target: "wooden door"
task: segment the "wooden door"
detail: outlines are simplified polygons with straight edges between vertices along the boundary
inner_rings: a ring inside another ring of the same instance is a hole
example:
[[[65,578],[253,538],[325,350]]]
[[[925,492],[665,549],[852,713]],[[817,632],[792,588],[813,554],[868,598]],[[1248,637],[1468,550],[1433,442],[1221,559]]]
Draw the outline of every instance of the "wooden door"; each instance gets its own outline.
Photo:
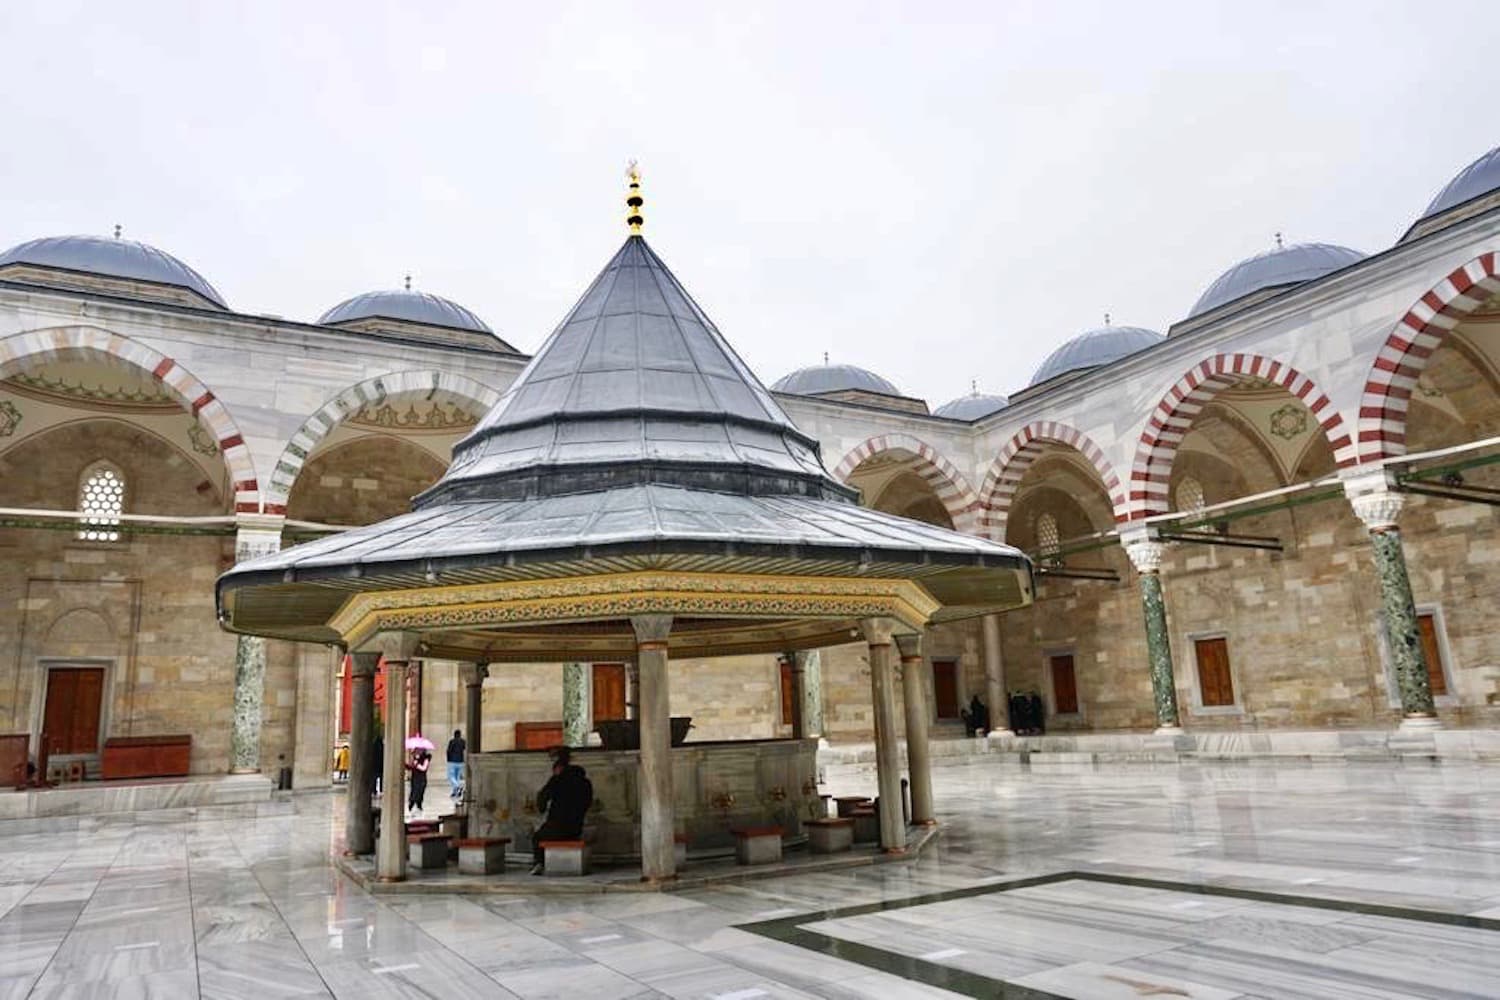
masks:
[[[48,749],[51,754],[97,754],[99,749],[100,719],[105,670],[101,667],[54,667],[47,670],[47,685],[43,729],[48,739]]]
[[[1195,640],[1195,656],[1197,664],[1201,702],[1204,707],[1233,706],[1235,702],[1226,639],[1221,637]]]
[[[592,692],[593,720],[596,724],[602,721],[626,719],[626,674],[625,665],[620,663],[594,663],[592,669]]]
[[[1052,655],[1049,660],[1053,692],[1054,715],[1070,715],[1079,713],[1074,659],[1071,654]]]
[[[955,660],[932,660],[935,710],[937,719],[960,719],[960,710],[957,677],[957,665]]]
[[[1435,614],[1428,612],[1418,614],[1419,632],[1426,662],[1431,692],[1434,697],[1447,694],[1446,679],[1442,664],[1441,651],[1437,636]]]

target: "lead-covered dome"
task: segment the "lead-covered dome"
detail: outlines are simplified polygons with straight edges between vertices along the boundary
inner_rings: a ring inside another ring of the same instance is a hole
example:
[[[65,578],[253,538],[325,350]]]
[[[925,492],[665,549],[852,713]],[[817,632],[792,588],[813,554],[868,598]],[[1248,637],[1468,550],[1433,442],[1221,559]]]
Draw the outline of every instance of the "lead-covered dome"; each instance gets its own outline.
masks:
[[[167,289],[181,289],[190,293],[192,298],[222,309],[228,308],[220,294],[202,275],[173,255],[141,242],[126,239],[80,235],[71,235],[36,239],[14,246],[0,255],[0,269],[41,269],[81,276],[91,276],[123,282],[141,282]],[[129,288],[107,287],[107,291],[129,293]],[[68,287],[74,282],[60,282]]]
[[[1107,326],[1086,331],[1069,340],[1052,352],[1037,369],[1029,384],[1037,385],[1069,372],[1085,370],[1108,364],[1157,344],[1165,339],[1163,335],[1148,329],[1130,326]]]
[[[1325,243],[1303,243],[1278,247],[1243,260],[1228,269],[1203,292],[1188,314],[1188,318],[1198,316],[1255,293],[1296,285],[1322,277],[1363,260],[1366,255],[1348,247]]]
[[[1442,223],[1428,224],[1437,217],[1492,193],[1500,199],[1500,147],[1495,147],[1469,164],[1442,188],[1404,238],[1422,235],[1467,217],[1473,212],[1458,212]],[[1494,205],[1481,202],[1474,209],[1483,210]]]
[[[868,370],[852,365],[838,364],[804,367],[792,372],[775,382],[771,387],[772,391],[803,395],[817,395],[836,392],[853,391],[862,391],[894,396],[902,395],[896,386],[888,380]]]
[[[974,392],[942,404],[933,411],[935,416],[958,420],[972,421],[980,419],[998,411],[1008,405],[1007,397],[999,395]]]
[[[433,294],[407,289],[371,291],[348,299],[325,312],[317,321],[323,325],[342,325],[371,320],[388,320],[488,334],[494,332],[475,313],[450,300]]]

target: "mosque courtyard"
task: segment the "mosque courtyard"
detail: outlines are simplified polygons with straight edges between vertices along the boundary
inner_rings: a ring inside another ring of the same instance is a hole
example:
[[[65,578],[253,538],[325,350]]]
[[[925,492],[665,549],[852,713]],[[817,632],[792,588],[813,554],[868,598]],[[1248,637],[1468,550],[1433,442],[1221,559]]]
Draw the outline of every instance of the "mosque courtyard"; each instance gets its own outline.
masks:
[[[342,843],[343,794],[294,795],[263,804],[11,823],[0,843],[0,997],[589,997],[765,998],[1038,997],[1459,997],[1500,995],[1500,772],[1479,763],[1282,763],[1022,766],[989,760],[934,771],[942,834],[918,861],[680,891],[551,896],[370,895],[338,873],[331,859]],[[873,776],[835,781],[835,792],[868,792]]]

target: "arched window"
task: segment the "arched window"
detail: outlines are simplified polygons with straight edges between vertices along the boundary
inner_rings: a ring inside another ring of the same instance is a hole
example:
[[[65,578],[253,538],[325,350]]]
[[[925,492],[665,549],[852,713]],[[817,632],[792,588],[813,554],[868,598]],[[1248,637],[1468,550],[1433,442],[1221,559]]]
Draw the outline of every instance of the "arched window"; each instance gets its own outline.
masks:
[[[1179,512],[1190,513],[1195,513],[1202,510],[1206,505],[1206,501],[1202,484],[1195,478],[1187,476],[1180,481],[1176,491],[1176,507]]]
[[[1043,557],[1050,560],[1056,557],[1060,548],[1060,538],[1058,526],[1055,517],[1049,513],[1043,513],[1038,516],[1036,523],[1036,535],[1039,553]]]
[[[120,537],[119,526],[124,504],[125,486],[123,475],[118,468],[102,460],[88,467],[80,478],[78,510],[84,515],[79,525],[77,536],[81,540],[111,542],[118,541]]]

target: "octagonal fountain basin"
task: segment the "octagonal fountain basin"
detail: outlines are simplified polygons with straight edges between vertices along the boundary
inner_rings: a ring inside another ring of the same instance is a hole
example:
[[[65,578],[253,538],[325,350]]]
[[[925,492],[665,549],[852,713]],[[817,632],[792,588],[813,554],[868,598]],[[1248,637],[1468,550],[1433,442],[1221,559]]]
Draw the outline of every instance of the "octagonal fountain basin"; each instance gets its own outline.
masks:
[[[603,750],[638,750],[640,746],[639,727],[639,720],[608,720],[597,722],[595,729],[599,734]],[[691,725],[691,717],[671,717],[671,745],[675,747],[683,745]]]

